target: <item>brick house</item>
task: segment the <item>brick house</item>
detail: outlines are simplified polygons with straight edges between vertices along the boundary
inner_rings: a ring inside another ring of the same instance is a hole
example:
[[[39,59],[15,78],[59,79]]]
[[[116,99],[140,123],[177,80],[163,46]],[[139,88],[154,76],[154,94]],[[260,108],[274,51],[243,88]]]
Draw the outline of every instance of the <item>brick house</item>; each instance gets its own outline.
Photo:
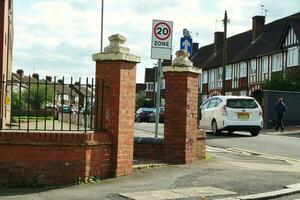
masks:
[[[154,106],[155,105],[156,97],[155,86],[156,88],[156,76],[158,68],[156,67],[152,67],[154,68],[146,68],[145,71],[145,80],[146,88],[145,93],[146,99],[154,102]],[[165,104],[164,94],[165,86],[165,81],[164,77],[162,77],[161,86],[161,106],[164,106]]]
[[[271,78],[275,73],[289,73],[300,65],[300,12],[289,16],[285,17],[267,24],[265,24],[265,16],[254,16],[252,19],[252,29],[242,33],[232,36],[227,39],[227,59],[225,79],[225,87],[226,95],[246,95],[253,96],[257,93],[262,92],[261,86],[264,81]],[[223,50],[223,32],[215,32],[214,39],[214,43],[200,48],[191,58],[194,66],[201,68],[203,71],[201,80],[202,84],[201,88],[203,96],[203,100],[211,96],[221,94],[222,82]]]

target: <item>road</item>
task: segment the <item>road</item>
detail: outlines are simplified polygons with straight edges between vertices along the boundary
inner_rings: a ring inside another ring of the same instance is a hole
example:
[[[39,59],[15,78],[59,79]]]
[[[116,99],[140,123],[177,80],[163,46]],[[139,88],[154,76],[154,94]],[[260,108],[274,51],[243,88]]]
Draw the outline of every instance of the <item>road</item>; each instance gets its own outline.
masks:
[[[224,133],[218,136],[215,136],[208,132],[207,135],[207,145],[214,147],[223,148],[225,149],[230,148],[238,148],[251,151],[268,154],[290,158],[300,160],[300,133],[295,131],[296,132],[280,133],[262,133],[256,137],[252,137],[249,133],[239,132],[232,134],[228,134]],[[135,123],[135,129],[145,131],[148,133],[154,132],[155,123]],[[163,124],[159,124],[159,134],[163,136]]]

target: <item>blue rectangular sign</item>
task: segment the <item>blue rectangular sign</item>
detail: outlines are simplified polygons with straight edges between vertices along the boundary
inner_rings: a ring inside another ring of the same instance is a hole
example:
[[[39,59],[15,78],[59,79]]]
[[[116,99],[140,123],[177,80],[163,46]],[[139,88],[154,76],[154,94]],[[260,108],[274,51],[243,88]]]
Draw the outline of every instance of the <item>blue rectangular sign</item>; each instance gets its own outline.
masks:
[[[189,51],[190,56],[192,53],[192,38],[182,37],[180,43],[180,49],[185,49],[188,53]]]

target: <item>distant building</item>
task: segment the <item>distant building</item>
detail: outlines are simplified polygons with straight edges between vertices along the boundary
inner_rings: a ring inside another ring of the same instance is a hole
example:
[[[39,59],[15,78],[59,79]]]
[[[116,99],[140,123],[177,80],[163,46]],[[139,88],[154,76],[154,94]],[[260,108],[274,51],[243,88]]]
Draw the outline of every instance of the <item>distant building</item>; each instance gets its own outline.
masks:
[[[2,127],[10,123],[10,114],[11,106],[9,96],[10,98],[11,94],[10,87],[2,81],[11,80],[12,66],[13,39],[13,0],[1,0],[0,3],[0,79],[2,83],[0,86],[0,92],[1,90],[0,97],[1,101],[0,108],[0,126]]]
[[[227,41],[228,46],[227,55],[225,90],[227,95],[243,95],[256,96],[254,95],[261,92],[261,85],[266,79],[271,79],[274,74],[279,73],[292,73],[300,64],[300,12],[293,15],[265,24],[265,16],[254,16],[252,19],[252,29],[228,38]],[[216,32],[215,35],[214,43],[200,48],[191,58],[193,65],[202,69],[202,86],[201,88],[204,99],[221,93],[222,83],[223,49],[223,32]]]
[[[154,102],[154,105],[157,105],[155,104],[156,100],[156,77],[158,68],[156,67],[152,68],[147,68],[145,69],[145,73],[146,95],[146,99]],[[165,80],[162,76],[161,85],[161,99],[160,106],[164,106],[165,104],[164,94],[165,86]]]
[[[146,84],[144,83],[136,83],[136,93],[141,93],[141,92],[145,94],[146,88]]]

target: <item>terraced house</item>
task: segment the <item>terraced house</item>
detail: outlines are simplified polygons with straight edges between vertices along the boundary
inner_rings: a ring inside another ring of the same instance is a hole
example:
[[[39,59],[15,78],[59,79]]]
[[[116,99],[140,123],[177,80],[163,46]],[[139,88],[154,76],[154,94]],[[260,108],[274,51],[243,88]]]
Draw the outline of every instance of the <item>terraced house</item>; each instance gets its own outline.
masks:
[[[252,29],[242,33],[232,36],[227,39],[227,60],[225,78],[225,87],[226,95],[245,95],[254,96],[262,92],[261,86],[264,81],[271,78],[276,73],[292,73],[300,64],[300,12],[290,16],[265,24],[265,16],[254,16],[252,19]],[[191,58],[193,65],[202,69],[202,79],[201,77],[203,100],[211,96],[221,94],[222,85],[223,47],[223,32],[215,32],[214,43],[200,48]]]

